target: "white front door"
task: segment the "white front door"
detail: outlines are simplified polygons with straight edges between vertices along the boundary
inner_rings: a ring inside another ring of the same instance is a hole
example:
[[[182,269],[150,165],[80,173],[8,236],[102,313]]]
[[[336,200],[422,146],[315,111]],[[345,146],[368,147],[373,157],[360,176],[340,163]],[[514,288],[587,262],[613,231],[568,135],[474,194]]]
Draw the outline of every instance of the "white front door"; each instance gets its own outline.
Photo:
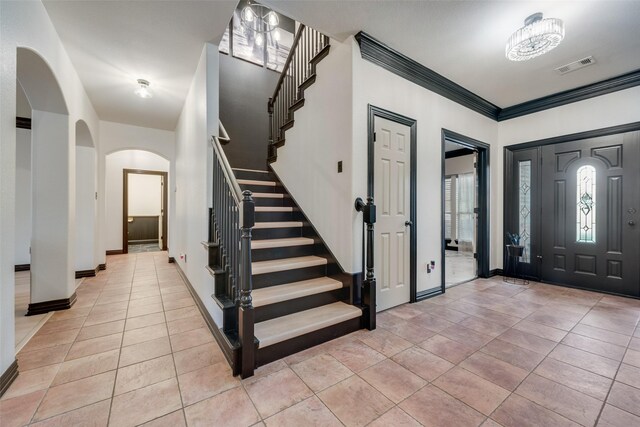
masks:
[[[395,122],[375,117],[375,127],[374,201],[377,206],[377,222],[375,226],[376,243],[375,275],[377,282],[377,312],[410,301],[410,226],[405,225],[410,219],[410,127]]]

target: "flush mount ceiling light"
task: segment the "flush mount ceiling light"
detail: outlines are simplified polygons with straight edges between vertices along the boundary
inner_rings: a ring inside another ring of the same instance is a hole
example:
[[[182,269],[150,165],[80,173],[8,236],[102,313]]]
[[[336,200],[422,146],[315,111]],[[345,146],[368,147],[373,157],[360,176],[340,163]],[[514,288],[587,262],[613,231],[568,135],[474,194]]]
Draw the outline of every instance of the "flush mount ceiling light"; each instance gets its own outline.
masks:
[[[506,46],[505,53],[507,59],[514,61],[525,61],[544,54],[558,46],[563,39],[565,34],[564,25],[562,20],[553,18],[543,19],[543,13],[536,13],[526,18],[524,22],[525,26],[519,29],[511,35]]]
[[[256,46],[262,46],[265,42],[267,34],[271,33],[274,40],[278,41],[281,37],[278,29],[279,21],[278,15],[268,7],[261,4],[249,1],[240,14],[241,22],[242,27],[250,33],[254,34]]]
[[[149,88],[150,84],[148,80],[142,79],[138,79],[137,81],[138,87],[134,92],[136,95],[140,97],[146,99],[146,98],[150,98],[154,95],[153,94]]]

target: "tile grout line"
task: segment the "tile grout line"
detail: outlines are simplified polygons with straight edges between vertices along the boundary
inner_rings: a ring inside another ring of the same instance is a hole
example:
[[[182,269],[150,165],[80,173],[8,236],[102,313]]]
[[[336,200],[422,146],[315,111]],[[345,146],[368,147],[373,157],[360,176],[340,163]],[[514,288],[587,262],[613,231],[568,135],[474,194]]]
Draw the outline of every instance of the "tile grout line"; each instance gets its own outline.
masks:
[[[626,353],[629,351],[629,347],[631,343],[631,339],[630,339],[622,359],[619,363],[615,374],[604,401],[604,404],[601,409],[596,419],[596,425],[597,425],[607,404],[608,399],[611,393],[611,391],[615,383],[621,366],[622,366],[624,358],[626,357]],[[625,409],[619,408],[615,405],[611,404],[610,405],[629,414]],[[640,319],[636,321],[636,330],[640,323]]]
[[[171,341],[171,337],[166,316],[166,311],[164,303],[164,297],[160,289],[160,284],[159,279],[157,276],[157,267],[156,262],[154,256],[154,265],[158,282],[158,288],[163,309],[162,314],[163,314],[165,327],[167,331],[167,337],[171,351],[171,356],[172,360],[178,392],[180,399],[181,408],[179,409],[182,413],[182,417],[186,426],[187,424],[185,406],[182,394],[179,378],[175,361],[175,353]],[[176,411],[173,411],[156,418],[155,419],[161,418]],[[153,420],[149,420],[144,422],[149,422]]]
[[[133,288],[133,283],[135,275],[135,272],[137,265],[138,258],[136,253],[135,258],[133,273],[131,280],[131,287],[129,293],[129,298],[125,315],[125,321],[122,334],[119,350],[118,361],[116,367],[116,373],[111,394],[109,411],[107,419],[107,426],[110,425],[113,406],[113,401],[115,397],[115,388],[117,383],[119,366],[124,340],[124,335],[126,330],[126,326],[128,318],[129,306],[131,299],[131,292]]]
[[[535,371],[549,356],[561,342],[557,342],[547,355],[529,372],[525,378],[521,381],[517,385],[507,398],[505,398],[501,404],[496,407],[489,416],[489,419],[505,401],[514,394],[531,402],[539,406],[564,418],[573,422],[579,423],[564,415],[559,413],[556,411],[529,399],[527,397],[523,396],[517,392],[518,389]],[[581,317],[571,329],[575,328],[591,311],[596,304],[603,298],[601,296],[596,303]],[[600,411],[602,411],[602,409],[606,403],[606,399],[602,404]],[[575,390],[569,386],[563,385],[571,390]],[[552,380],[549,380],[557,384],[564,385]],[[612,387],[610,385],[609,389]]]
[[[79,328],[78,333],[71,344],[66,352],[62,362],[61,362],[56,375],[57,376],[62,365],[66,362],[66,358],[71,350],[72,346],[77,342],[77,335],[79,335],[86,321],[94,307],[97,305],[97,301],[100,296],[104,290],[104,285],[100,291],[98,296],[92,305],[87,315],[82,323],[82,326]],[[38,422],[53,418],[70,412],[79,409],[92,405],[99,402],[95,402],[91,404],[81,406],[81,407],[73,409],[54,415],[43,420],[34,421],[33,419],[42,404],[42,403],[52,387],[49,385],[46,390],[46,391],[33,414],[28,423]],[[52,382],[55,380],[55,376],[52,380]],[[102,401],[107,400],[105,399],[100,401]],[[50,366],[49,364],[45,366]],[[84,378],[89,378],[88,376]],[[81,284],[85,282],[83,281]]]

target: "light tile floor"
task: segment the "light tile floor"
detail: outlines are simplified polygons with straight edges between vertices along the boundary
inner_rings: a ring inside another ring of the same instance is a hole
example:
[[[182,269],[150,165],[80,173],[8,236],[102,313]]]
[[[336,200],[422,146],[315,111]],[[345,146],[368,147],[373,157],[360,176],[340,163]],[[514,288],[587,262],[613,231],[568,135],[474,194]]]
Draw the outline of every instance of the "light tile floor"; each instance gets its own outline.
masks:
[[[51,314],[45,314],[30,316],[24,316],[27,312],[30,299],[30,271],[21,271],[15,273],[15,305],[14,309],[15,321],[15,341],[16,351],[20,350],[43,324]]]
[[[15,344],[16,352],[19,352],[33,336],[54,313],[47,313],[38,315],[26,316],[30,300],[30,271],[15,272],[15,304],[14,308],[15,324]],[[81,283],[83,279],[76,279],[76,288]]]
[[[471,280],[477,277],[477,264],[472,252],[466,251],[455,251],[447,250],[445,253],[445,285],[448,287]]]
[[[0,401],[0,425],[5,427],[25,425],[52,426],[129,426],[138,425],[169,426],[364,426],[579,426],[640,426],[640,301],[539,284],[520,286],[505,284],[498,278],[470,282],[448,290],[446,294],[417,304],[396,307],[378,315],[378,330],[360,331],[262,367],[248,380],[234,378],[174,266],[167,263],[166,253],[109,256],[108,269],[78,287],[78,303],[70,310],[56,313],[18,355],[21,374]]]

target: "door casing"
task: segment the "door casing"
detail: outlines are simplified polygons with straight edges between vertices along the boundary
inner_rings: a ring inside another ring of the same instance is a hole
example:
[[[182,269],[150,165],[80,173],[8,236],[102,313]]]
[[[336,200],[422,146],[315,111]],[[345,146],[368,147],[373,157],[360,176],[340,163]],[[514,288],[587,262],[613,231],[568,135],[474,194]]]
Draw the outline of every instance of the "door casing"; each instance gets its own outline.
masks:
[[[490,250],[489,241],[490,232],[489,223],[489,187],[488,183],[489,169],[489,145],[485,143],[443,128],[441,134],[441,151],[442,155],[441,172],[441,282],[442,293],[446,290],[445,283],[445,215],[444,209],[445,203],[445,147],[446,141],[453,142],[466,148],[472,149],[477,152],[476,171],[477,181],[477,197],[478,209],[477,218],[477,277],[490,278],[489,263]]]
[[[168,250],[167,242],[168,226],[168,222],[167,218],[168,214],[168,172],[155,171],[136,169],[123,169],[123,215],[122,219],[123,223],[122,238],[122,254],[128,254],[128,174],[137,174],[158,175],[163,177],[162,192],[163,215],[162,222],[162,250],[164,251]]]
[[[553,137],[549,138],[510,145],[504,147],[504,175],[503,198],[504,202],[503,217],[503,224],[509,224],[512,213],[511,205],[513,204],[513,194],[511,187],[514,177],[514,173],[512,165],[514,152],[526,149],[540,149],[544,146],[605,136],[626,133],[640,130],[640,122],[634,122],[626,124],[620,125]],[[529,275],[528,278],[551,284],[558,284],[541,280],[541,268],[535,268],[536,275]],[[506,254],[503,254],[503,263],[506,262]],[[507,245],[507,240],[505,235],[503,245]],[[562,286],[571,287],[563,284]]]
[[[410,128],[410,218],[412,224],[409,235],[410,235],[410,302],[417,302],[417,278],[416,274],[417,262],[417,242],[416,238],[417,234],[416,209],[416,186],[417,176],[416,169],[417,121],[402,115],[368,104],[368,154],[367,189],[369,197],[373,197],[375,202],[374,188],[375,142],[374,136],[375,130],[375,118],[377,117],[405,125]]]

